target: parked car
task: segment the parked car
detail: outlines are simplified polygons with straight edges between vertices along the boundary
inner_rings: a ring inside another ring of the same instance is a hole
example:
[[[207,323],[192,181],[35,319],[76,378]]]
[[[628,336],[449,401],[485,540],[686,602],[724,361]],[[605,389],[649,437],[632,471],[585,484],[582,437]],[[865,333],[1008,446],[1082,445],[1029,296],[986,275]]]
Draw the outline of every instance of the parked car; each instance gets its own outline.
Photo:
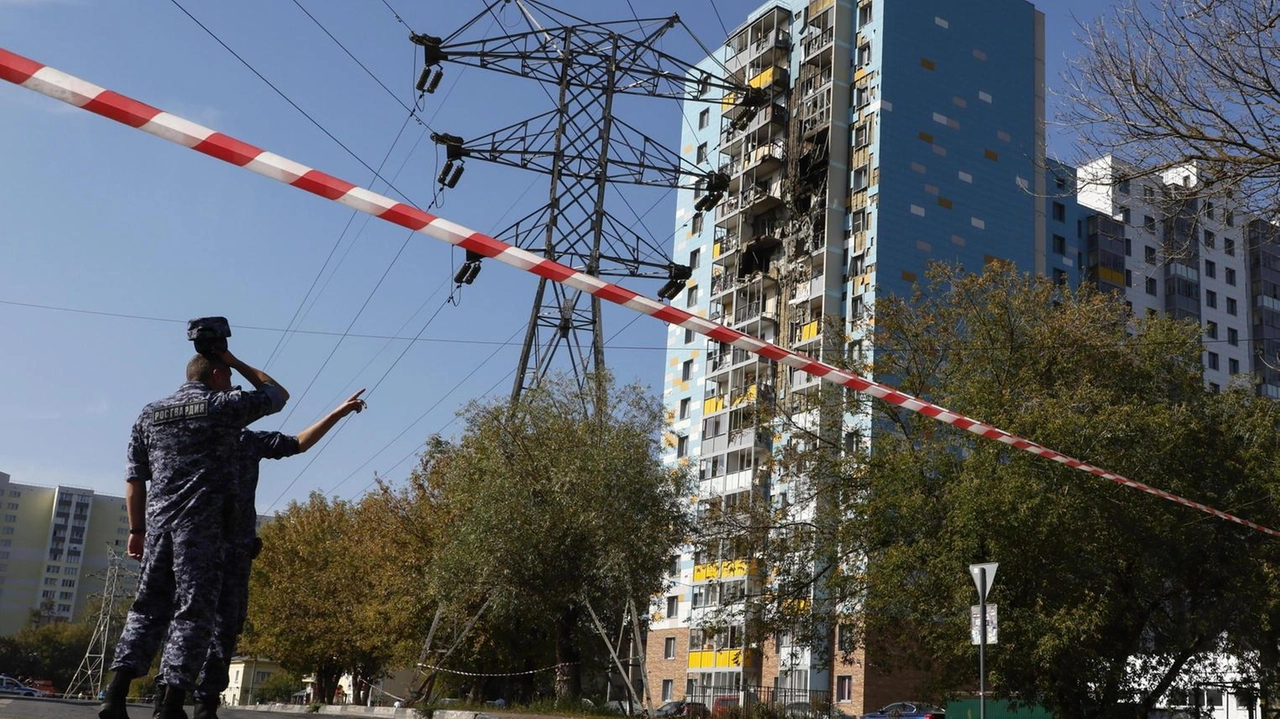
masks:
[[[945,709],[927,703],[907,701],[889,704],[877,711],[863,715],[862,719],[945,719]]]
[[[0,676],[0,695],[12,695],[32,697],[36,697],[41,695],[40,690],[28,686],[9,676]]]
[[[686,717],[700,719],[706,719],[711,715],[707,705],[698,702],[680,701],[669,701],[654,711],[654,717]]]
[[[783,708],[784,716],[790,719],[850,719],[848,715],[837,708],[831,707],[829,703],[824,703],[816,707],[808,702],[801,701],[788,703]]]
[[[27,684],[32,688],[36,689],[42,697],[53,697],[58,696],[59,692],[55,685],[50,680],[44,679],[33,679]]]

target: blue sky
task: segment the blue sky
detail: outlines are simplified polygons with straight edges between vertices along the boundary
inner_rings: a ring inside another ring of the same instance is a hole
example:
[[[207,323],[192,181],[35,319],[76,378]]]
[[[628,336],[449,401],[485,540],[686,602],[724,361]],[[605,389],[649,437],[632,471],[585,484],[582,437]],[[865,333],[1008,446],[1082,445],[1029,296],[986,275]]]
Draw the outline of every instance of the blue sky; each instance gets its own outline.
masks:
[[[532,277],[493,263],[449,304],[450,279],[462,258],[451,248],[316,198],[5,83],[0,85],[0,471],[21,483],[74,485],[120,495],[125,442],[139,407],[180,385],[190,349],[183,323],[190,317],[219,314],[231,319],[237,355],[275,375],[295,396],[290,408],[254,427],[297,432],[356,388],[372,388],[368,411],[347,421],[322,450],[263,466],[258,510],[275,509],[316,489],[350,499],[367,489],[376,473],[398,481],[413,467],[415,450],[429,434],[456,432],[455,411],[472,397],[508,394],[535,284]],[[171,2],[92,2],[88,0],[0,0],[0,46],[366,187],[373,174],[254,75]],[[441,158],[403,108],[291,1],[181,3],[365,163],[386,166],[381,174],[420,205],[430,203]],[[380,0],[324,0],[303,5],[402,101],[410,103],[417,71],[406,25],[421,33],[447,35],[481,10],[480,0],[437,2],[388,0],[404,23]],[[550,108],[546,94],[531,82],[448,65],[440,91],[428,97],[421,114],[436,131],[475,137]],[[547,178],[473,162],[458,187],[443,194],[438,214],[483,232],[497,232],[546,200]],[[664,325],[612,308],[605,319],[609,362],[619,377],[662,389]],[[1036,0],[1046,17],[1050,103],[1065,57],[1076,53],[1077,22],[1107,10],[1110,0]],[[634,225],[661,246],[670,246],[674,194],[630,188],[612,210],[628,220],[628,204],[644,217]],[[702,43],[716,45],[725,37],[710,0],[633,2],[644,18],[677,13]],[[657,139],[677,144],[681,120],[672,101],[633,99],[617,110]],[[596,22],[632,17],[625,1],[561,0],[557,6]],[[715,9],[732,30],[758,0],[715,0]],[[697,47],[674,31],[662,49],[694,61]],[[318,277],[299,327],[308,333],[283,335]],[[1069,158],[1071,134],[1058,129],[1050,149]],[[481,28],[487,36],[502,31],[496,23]],[[425,341],[385,340],[419,334]],[[107,313],[95,315],[30,305]]]

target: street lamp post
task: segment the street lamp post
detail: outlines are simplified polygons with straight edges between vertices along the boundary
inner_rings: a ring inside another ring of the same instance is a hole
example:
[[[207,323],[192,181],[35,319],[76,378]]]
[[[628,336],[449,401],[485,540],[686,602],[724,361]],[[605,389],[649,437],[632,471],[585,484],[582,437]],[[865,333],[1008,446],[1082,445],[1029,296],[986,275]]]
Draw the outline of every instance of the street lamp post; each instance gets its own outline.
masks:
[[[989,588],[993,583],[998,563],[993,562],[970,565],[969,570],[977,588],[979,596],[978,616],[979,630],[978,636],[979,656],[979,719],[985,719],[985,650],[987,642],[988,627],[987,606],[986,599]]]

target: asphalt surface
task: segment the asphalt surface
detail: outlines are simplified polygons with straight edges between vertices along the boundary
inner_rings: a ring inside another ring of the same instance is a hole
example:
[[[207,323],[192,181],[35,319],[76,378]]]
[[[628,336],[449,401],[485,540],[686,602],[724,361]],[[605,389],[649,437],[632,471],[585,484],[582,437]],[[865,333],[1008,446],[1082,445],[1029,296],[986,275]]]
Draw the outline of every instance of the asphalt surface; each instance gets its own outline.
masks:
[[[97,702],[38,698],[3,697],[0,700],[0,719],[97,719]],[[220,707],[218,713],[219,719],[264,719],[268,718],[314,716],[294,713],[268,712],[237,710],[227,707]],[[129,704],[128,711],[131,719],[150,719],[152,706],[140,704]],[[187,707],[188,717],[193,707]]]

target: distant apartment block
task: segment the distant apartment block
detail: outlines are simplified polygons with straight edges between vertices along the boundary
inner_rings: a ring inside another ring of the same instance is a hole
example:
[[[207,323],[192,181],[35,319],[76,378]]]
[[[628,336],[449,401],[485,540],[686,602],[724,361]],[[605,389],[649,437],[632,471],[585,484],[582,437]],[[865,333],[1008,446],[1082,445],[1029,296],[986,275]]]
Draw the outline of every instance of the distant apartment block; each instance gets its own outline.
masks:
[[[103,588],[111,554],[125,552],[129,529],[123,497],[96,494],[91,490],[63,486],[49,487],[12,482],[11,476],[0,471],[0,501],[4,504],[0,517],[0,635],[11,635],[32,624],[81,619]],[[125,578],[121,592],[124,602],[133,597],[135,579]]]

